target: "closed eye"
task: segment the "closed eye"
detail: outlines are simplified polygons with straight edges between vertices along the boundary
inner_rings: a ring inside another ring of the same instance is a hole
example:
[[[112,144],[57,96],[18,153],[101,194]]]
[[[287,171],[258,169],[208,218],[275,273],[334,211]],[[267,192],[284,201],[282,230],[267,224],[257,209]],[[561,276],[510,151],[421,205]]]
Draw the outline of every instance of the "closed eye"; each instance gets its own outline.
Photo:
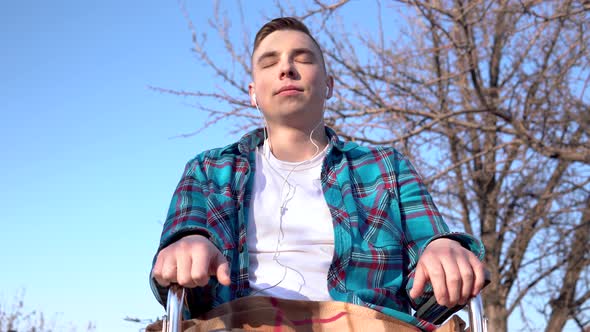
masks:
[[[258,58],[257,63],[261,68],[266,68],[271,66],[277,63],[278,61],[278,53],[274,51],[269,51],[271,52],[266,52],[264,53]]]
[[[294,59],[296,61],[300,63],[310,64],[315,62],[315,57],[311,54],[306,52],[302,52],[302,53],[296,55]]]
[[[277,63],[276,61],[266,61],[268,62],[264,62],[260,64],[261,68],[267,68],[271,67]]]

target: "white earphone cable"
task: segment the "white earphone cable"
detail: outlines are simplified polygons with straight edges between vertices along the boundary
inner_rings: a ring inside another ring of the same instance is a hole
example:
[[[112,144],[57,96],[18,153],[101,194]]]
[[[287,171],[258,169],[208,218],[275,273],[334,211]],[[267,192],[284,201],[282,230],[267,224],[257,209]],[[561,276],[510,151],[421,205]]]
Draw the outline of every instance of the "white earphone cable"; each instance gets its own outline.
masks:
[[[320,153],[320,149],[313,138],[313,134],[318,127],[323,123],[323,119],[319,121],[310,133],[309,138],[310,141],[316,150],[312,157],[297,164],[290,170],[286,177],[273,167],[269,159],[272,152],[272,144],[270,138],[269,127],[265,119],[263,114],[258,105],[255,93],[254,96],[254,103],[257,109],[260,113],[264,122],[264,139],[268,144],[268,157],[263,150],[262,155],[272,170],[281,177],[284,181],[281,186],[280,196],[282,201],[280,205],[279,222],[279,233],[277,237],[277,242],[273,256],[273,261],[285,269],[282,278],[275,284],[265,288],[260,289],[250,294],[250,296],[253,296],[264,291],[274,288],[281,284],[286,278],[288,269],[293,271],[301,277],[302,281],[299,286],[299,293],[306,282],[302,273],[291,267],[282,263],[279,259],[280,253],[279,249],[284,238],[283,223],[283,219],[287,209],[287,205],[290,196],[295,194],[296,186],[293,186],[288,180],[293,172],[300,166],[309,163]],[[285,185],[289,186],[286,196],[283,196]],[[325,106],[325,101],[321,108]]]

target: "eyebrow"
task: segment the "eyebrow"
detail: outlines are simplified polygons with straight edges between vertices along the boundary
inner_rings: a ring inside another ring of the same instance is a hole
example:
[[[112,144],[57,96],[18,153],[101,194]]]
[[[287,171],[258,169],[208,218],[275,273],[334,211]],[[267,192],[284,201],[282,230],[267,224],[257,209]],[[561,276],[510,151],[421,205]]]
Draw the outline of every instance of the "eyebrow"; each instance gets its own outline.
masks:
[[[315,60],[316,56],[311,49],[307,48],[296,48],[292,50],[292,54],[293,52],[295,56],[302,54],[307,54],[312,56]],[[277,57],[279,53],[276,51],[267,51],[260,55],[257,60],[257,64],[261,63],[264,59],[268,58]]]

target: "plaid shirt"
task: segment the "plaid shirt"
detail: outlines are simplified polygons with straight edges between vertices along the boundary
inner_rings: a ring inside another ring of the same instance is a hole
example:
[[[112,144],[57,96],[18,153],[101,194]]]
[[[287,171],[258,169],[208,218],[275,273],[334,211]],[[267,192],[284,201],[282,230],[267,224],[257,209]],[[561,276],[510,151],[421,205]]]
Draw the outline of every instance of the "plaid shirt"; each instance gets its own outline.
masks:
[[[363,147],[351,142],[342,142],[330,128],[325,128],[331,143],[322,166],[321,181],[325,199],[330,210],[334,227],[335,253],[327,277],[328,290],[333,300],[348,302],[369,307],[429,331],[435,329],[434,325],[410,315],[410,306],[414,307],[432,295],[431,288],[415,302],[407,295],[413,283],[413,272],[421,253],[429,242],[441,237],[455,239],[483,260],[484,250],[481,242],[468,235],[450,232],[416,171],[407,159],[393,148],[383,147]],[[188,306],[193,317],[218,305],[250,294],[248,279],[249,260],[246,233],[254,176],[256,147],[263,143],[263,131],[259,129],[245,135],[240,141],[222,148],[205,151],[189,161],[173,196],[164,226],[158,251],[184,236],[191,234],[201,234],[208,237],[230,262],[231,286],[222,286],[213,276],[207,286],[190,290]],[[153,292],[160,303],[165,304],[167,291],[150,278]]]

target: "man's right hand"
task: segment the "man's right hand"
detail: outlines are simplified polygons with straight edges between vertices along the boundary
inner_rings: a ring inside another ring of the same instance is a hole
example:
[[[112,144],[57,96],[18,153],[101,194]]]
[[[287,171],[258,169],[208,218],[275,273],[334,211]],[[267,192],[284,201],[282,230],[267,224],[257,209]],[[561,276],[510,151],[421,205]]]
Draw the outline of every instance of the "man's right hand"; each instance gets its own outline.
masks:
[[[171,283],[176,283],[184,287],[189,288],[207,285],[210,276],[216,276],[219,282],[224,285],[229,286],[230,284],[229,264],[225,258],[212,242],[202,235],[190,235],[180,239],[159,252],[157,259],[152,271],[152,275],[160,286],[168,287]]]

